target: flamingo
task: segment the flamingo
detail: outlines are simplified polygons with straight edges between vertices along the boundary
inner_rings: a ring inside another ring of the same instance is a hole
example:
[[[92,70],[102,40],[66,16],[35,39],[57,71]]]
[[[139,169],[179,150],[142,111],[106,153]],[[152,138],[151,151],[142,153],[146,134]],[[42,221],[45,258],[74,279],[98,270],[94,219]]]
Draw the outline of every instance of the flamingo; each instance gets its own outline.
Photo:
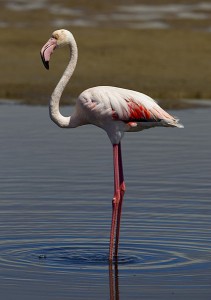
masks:
[[[51,55],[55,49],[68,45],[70,52],[70,60],[61,78],[55,88],[51,96],[49,103],[49,112],[51,120],[62,128],[73,128],[88,124],[92,124],[101,128],[107,133],[113,147],[114,184],[114,195],[112,201],[112,217],[110,233],[109,256],[109,261],[112,262],[113,258],[117,259],[118,253],[120,230],[120,225],[122,206],[124,194],[126,189],[124,180],[121,149],[121,140],[124,136],[124,132],[135,132],[154,127],[172,127],[183,128],[183,125],[179,123],[179,119],[172,116],[161,108],[153,99],[146,95],[136,91],[110,86],[99,86],[90,88],[82,92],[77,99],[73,115],[66,117],[60,114],[59,105],[62,94],[74,71],[77,63],[78,55],[77,45],[73,35],[69,30],[61,29],[53,32],[51,37],[42,48],[40,54],[45,68],[49,70],[49,63]]]

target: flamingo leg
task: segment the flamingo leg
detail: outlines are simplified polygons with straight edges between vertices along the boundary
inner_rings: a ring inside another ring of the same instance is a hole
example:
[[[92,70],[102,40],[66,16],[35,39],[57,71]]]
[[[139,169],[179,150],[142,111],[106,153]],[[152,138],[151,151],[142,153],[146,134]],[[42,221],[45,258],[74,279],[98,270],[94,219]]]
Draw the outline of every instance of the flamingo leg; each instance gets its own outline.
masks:
[[[121,144],[119,144],[118,151],[119,170],[119,177],[120,195],[120,199],[118,208],[117,219],[116,234],[115,251],[115,257],[119,256],[118,255],[119,240],[120,234],[120,226],[122,209],[123,199],[125,192],[126,188],[124,180],[123,167],[122,161]]]
[[[114,175],[114,196],[112,202],[112,218],[110,236],[109,256],[109,260],[112,261],[113,259],[113,254],[114,242],[116,226],[118,213],[118,209],[120,200],[120,188],[119,169],[119,144],[114,144],[113,147],[113,155]]]
[[[116,258],[118,255],[118,249],[120,232],[120,228],[121,214],[122,208],[123,198],[125,191],[125,187],[123,171],[122,160],[121,147],[121,143],[113,145],[113,152],[114,174],[114,195],[112,203],[112,221],[111,226],[110,241],[109,256],[109,260],[112,261],[113,257],[114,239],[116,236],[115,247],[115,252],[114,254]]]

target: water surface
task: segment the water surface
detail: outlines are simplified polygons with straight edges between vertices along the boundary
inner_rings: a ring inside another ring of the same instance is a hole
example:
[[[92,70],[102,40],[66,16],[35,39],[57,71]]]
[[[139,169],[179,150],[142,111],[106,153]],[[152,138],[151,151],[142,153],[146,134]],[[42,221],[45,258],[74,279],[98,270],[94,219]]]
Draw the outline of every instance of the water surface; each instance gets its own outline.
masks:
[[[211,217],[210,132],[210,108],[172,112],[180,117],[185,127],[184,129],[159,128],[137,133],[127,133],[122,143],[125,174],[127,187],[123,210],[119,263],[110,267],[107,261],[113,187],[112,151],[110,143],[105,133],[101,130],[92,126],[63,130],[55,126],[49,119],[47,107],[32,107],[2,104],[0,108],[0,131],[1,145],[0,168],[0,287],[2,299],[52,299],[172,299],[210,299],[211,287]],[[69,113],[69,108],[63,108],[64,113]]]

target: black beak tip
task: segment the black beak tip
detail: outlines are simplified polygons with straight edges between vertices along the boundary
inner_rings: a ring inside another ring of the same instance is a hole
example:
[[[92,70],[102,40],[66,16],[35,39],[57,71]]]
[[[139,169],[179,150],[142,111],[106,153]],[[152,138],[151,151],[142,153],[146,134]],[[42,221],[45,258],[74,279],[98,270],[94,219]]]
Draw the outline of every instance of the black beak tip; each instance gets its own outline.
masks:
[[[49,62],[47,61],[45,61],[44,65],[47,70],[49,70]]]
[[[49,61],[45,61],[45,60],[41,52],[40,55],[44,66],[48,71],[49,69]]]

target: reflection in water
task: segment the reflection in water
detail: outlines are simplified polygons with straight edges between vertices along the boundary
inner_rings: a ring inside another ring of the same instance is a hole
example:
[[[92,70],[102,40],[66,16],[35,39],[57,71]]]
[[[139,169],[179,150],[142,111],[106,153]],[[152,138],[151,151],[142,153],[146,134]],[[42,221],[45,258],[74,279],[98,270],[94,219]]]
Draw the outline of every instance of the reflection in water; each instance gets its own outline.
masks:
[[[110,300],[119,300],[119,285],[118,268],[118,260],[115,260],[112,264],[110,261],[109,266],[109,277],[110,295]]]

